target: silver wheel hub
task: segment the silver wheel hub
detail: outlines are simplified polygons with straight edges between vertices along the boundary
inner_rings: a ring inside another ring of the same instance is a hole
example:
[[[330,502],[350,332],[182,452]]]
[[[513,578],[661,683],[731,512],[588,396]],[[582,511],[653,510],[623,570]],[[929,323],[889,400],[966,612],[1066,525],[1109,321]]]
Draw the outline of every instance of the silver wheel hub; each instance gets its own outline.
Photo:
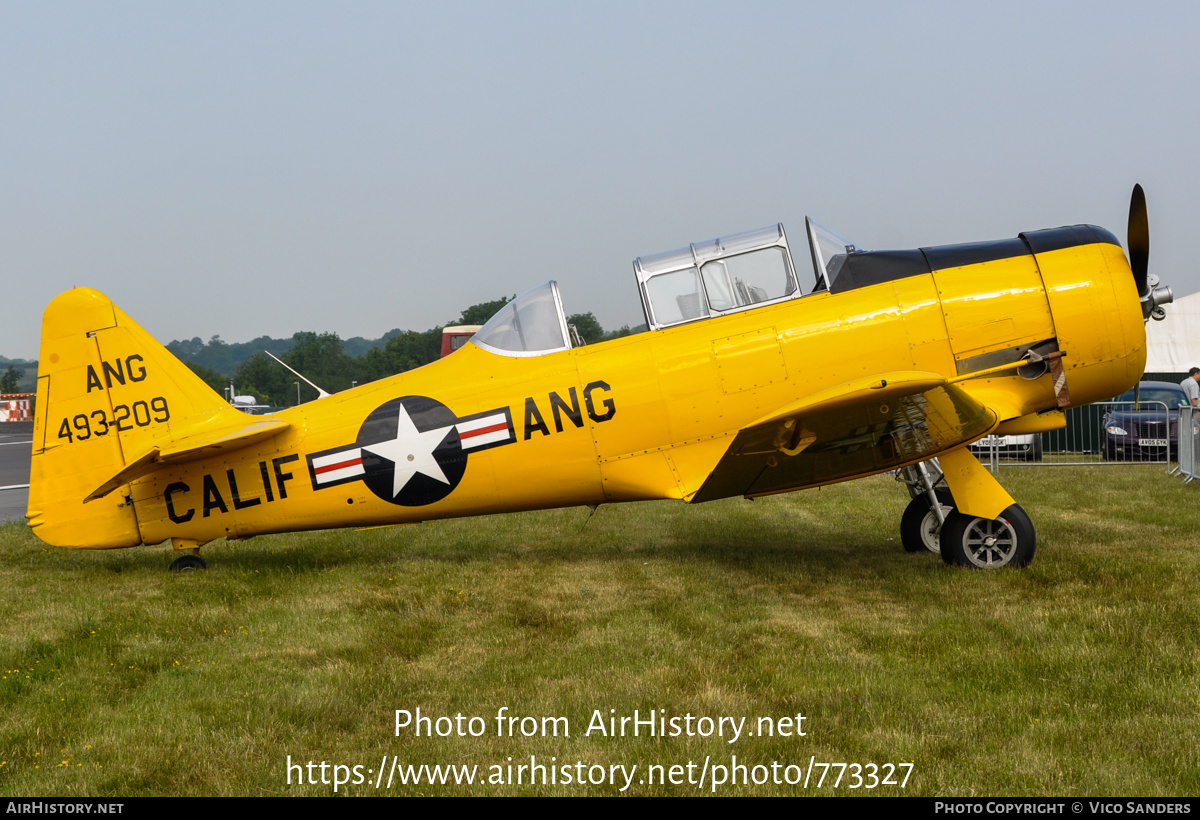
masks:
[[[940,554],[940,541],[939,536],[942,525],[932,508],[926,515],[923,521],[921,531],[922,542],[928,551]],[[944,516],[948,516],[953,510],[952,506],[942,504],[941,508]]]
[[[1013,527],[1004,519],[987,520],[976,518],[967,526],[963,536],[963,544],[966,557],[973,565],[983,568],[994,568],[1007,565],[1015,556],[1017,551],[1017,536]]]

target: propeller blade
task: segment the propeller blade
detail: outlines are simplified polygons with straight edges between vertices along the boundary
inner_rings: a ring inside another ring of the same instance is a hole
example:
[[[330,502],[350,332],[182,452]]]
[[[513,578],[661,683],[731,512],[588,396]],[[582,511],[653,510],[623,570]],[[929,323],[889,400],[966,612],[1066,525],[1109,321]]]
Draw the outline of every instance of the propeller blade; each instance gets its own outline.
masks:
[[[1145,195],[1140,184],[1135,184],[1131,198],[1128,223],[1127,242],[1131,267],[1139,295],[1145,297],[1150,291],[1148,276],[1149,236],[1148,219]]]

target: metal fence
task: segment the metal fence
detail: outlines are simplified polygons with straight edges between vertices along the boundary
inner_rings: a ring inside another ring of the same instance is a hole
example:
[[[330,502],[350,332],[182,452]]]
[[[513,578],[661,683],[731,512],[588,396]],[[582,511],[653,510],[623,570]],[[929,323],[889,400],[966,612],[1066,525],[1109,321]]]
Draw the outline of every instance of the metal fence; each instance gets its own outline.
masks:
[[[1180,430],[1194,430],[1190,408],[1172,409],[1162,402],[1121,402],[1109,401],[1068,409],[1066,427],[1060,430],[1023,436],[989,436],[971,445],[971,449],[993,472],[1001,466],[1162,464],[1171,473],[1171,462],[1178,460],[1180,452]],[[1185,448],[1190,447],[1189,455],[1195,472],[1198,441],[1196,435],[1185,435]],[[1186,412],[1188,420],[1181,428],[1181,419]]]
[[[1179,410],[1178,435],[1178,471],[1184,478],[1184,483],[1189,483],[1199,477],[1198,470],[1200,466],[1200,408],[1192,407],[1186,407]]]

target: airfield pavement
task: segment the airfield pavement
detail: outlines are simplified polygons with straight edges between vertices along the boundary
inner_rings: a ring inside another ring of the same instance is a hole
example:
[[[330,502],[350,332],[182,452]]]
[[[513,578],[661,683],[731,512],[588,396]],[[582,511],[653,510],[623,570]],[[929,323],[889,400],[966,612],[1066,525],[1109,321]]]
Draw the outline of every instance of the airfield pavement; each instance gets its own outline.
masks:
[[[28,502],[28,488],[2,489],[14,485],[25,485],[29,484],[31,449],[31,441],[33,422],[8,422],[0,423],[0,523],[24,518]]]

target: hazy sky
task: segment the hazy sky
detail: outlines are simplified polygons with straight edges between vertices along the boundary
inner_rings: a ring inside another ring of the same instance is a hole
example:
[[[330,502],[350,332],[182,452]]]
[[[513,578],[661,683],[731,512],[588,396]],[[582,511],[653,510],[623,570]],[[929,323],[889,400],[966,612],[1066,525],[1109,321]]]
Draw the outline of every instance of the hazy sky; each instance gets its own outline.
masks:
[[[1124,237],[1130,188],[1140,181],[1148,191],[1153,270],[1180,296],[1200,289],[1192,245],[1200,204],[1200,5],[1192,3],[514,3],[50,3],[0,2],[0,356],[36,357],[41,311],[57,293],[76,285],[101,289],[161,341],[218,334],[229,342],[310,330],[376,337],[394,327],[422,330],[455,318],[461,308],[557,278],[567,313],[593,311],[606,327],[642,321],[630,263],[634,257],[782,220],[804,265],[803,218],[807,214],[870,249],[1006,238],[1026,230],[1090,221]]]

